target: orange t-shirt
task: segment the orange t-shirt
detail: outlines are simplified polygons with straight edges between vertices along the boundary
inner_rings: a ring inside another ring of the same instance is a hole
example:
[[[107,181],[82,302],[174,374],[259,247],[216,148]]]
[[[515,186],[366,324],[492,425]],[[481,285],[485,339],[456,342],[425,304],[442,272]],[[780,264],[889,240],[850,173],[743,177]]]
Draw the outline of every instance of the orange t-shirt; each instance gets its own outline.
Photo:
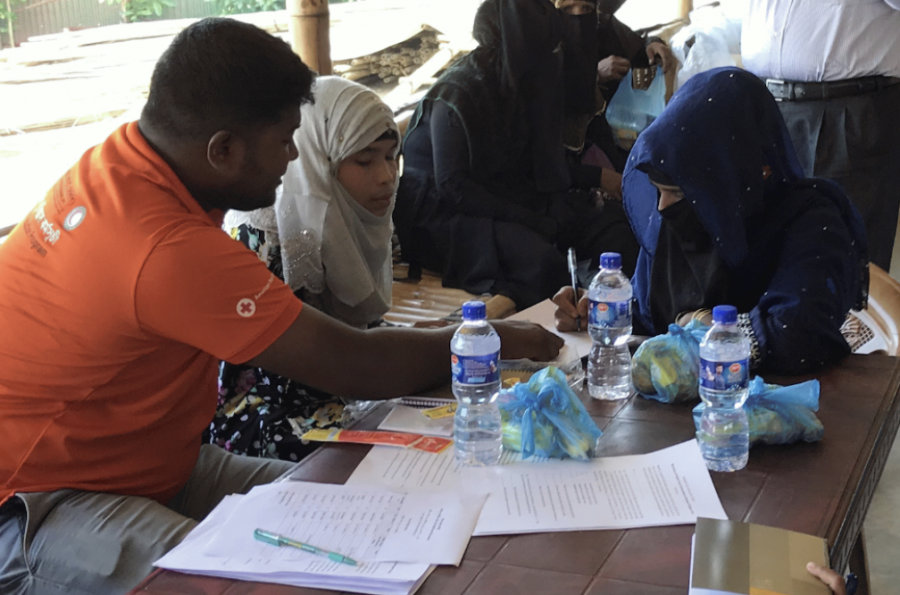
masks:
[[[230,238],[190,195],[175,174],[145,141],[135,122],[121,127],[102,144],[88,151],[0,246],[0,505],[15,492],[50,491],[65,488],[145,496],[165,503],[185,484],[197,460],[202,432],[212,419],[217,401],[217,360],[243,362],[260,354],[292,324],[303,306],[286,285],[268,271],[255,254]]]

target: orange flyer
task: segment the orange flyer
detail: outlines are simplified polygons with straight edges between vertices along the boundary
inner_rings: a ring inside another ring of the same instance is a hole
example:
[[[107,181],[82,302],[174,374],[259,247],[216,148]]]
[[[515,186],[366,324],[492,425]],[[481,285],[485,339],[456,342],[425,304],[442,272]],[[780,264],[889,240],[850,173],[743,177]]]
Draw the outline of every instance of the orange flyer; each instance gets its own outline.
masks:
[[[302,435],[301,439],[311,441],[357,443],[366,444],[396,446],[413,449],[436,454],[443,452],[454,442],[447,438],[425,436],[418,434],[378,431],[358,431],[338,429],[334,429],[313,429]]]

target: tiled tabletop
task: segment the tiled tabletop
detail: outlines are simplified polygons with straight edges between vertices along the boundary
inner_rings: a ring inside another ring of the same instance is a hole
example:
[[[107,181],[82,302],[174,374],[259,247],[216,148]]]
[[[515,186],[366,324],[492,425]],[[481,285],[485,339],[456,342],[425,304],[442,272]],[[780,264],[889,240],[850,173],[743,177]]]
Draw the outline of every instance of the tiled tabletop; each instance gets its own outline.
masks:
[[[821,443],[753,447],[747,469],[732,474],[712,473],[713,480],[729,518],[770,525],[826,537],[831,549],[832,566],[841,567],[847,562],[900,422],[900,359],[877,355],[850,356],[839,365],[817,375],[821,382],[820,417],[827,431]],[[589,531],[472,538],[461,567],[439,567],[420,589],[419,594],[464,595],[528,594],[533,593],[608,595],[631,593],[670,595],[687,593],[692,525],[613,531]],[[601,456],[647,453],[688,440],[695,434],[689,405],[665,405],[638,397],[614,404],[583,398],[589,411],[603,431]],[[192,576],[157,570],[131,593],[147,595],[308,595],[324,591]],[[291,477],[308,481],[343,483],[369,449],[361,445],[328,445],[298,464]],[[765,380],[789,385],[808,378],[770,378]]]

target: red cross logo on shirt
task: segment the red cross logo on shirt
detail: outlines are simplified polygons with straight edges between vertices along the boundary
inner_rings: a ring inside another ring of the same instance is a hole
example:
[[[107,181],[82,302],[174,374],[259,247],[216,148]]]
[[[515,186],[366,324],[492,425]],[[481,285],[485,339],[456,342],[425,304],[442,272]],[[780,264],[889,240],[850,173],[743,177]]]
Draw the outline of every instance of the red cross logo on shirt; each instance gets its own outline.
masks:
[[[237,304],[237,312],[240,316],[245,317],[250,317],[254,315],[256,311],[256,305],[254,301],[248,298],[242,298]]]

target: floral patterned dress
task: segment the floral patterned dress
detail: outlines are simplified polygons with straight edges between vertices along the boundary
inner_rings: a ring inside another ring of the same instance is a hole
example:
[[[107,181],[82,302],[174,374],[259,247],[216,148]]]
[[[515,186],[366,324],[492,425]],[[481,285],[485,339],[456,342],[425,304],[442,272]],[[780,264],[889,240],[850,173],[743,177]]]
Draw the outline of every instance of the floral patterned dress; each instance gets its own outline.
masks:
[[[319,446],[315,443],[304,444],[298,437],[310,429],[340,426],[344,412],[344,402],[341,398],[301,384],[290,379],[256,367],[220,362],[218,407],[208,431],[208,441],[236,454],[293,461],[298,461]],[[283,279],[281,252],[277,241],[267,242],[265,231],[243,224],[230,230],[231,236],[256,252],[274,274]],[[318,295],[301,292],[297,296],[314,307],[318,307]]]

